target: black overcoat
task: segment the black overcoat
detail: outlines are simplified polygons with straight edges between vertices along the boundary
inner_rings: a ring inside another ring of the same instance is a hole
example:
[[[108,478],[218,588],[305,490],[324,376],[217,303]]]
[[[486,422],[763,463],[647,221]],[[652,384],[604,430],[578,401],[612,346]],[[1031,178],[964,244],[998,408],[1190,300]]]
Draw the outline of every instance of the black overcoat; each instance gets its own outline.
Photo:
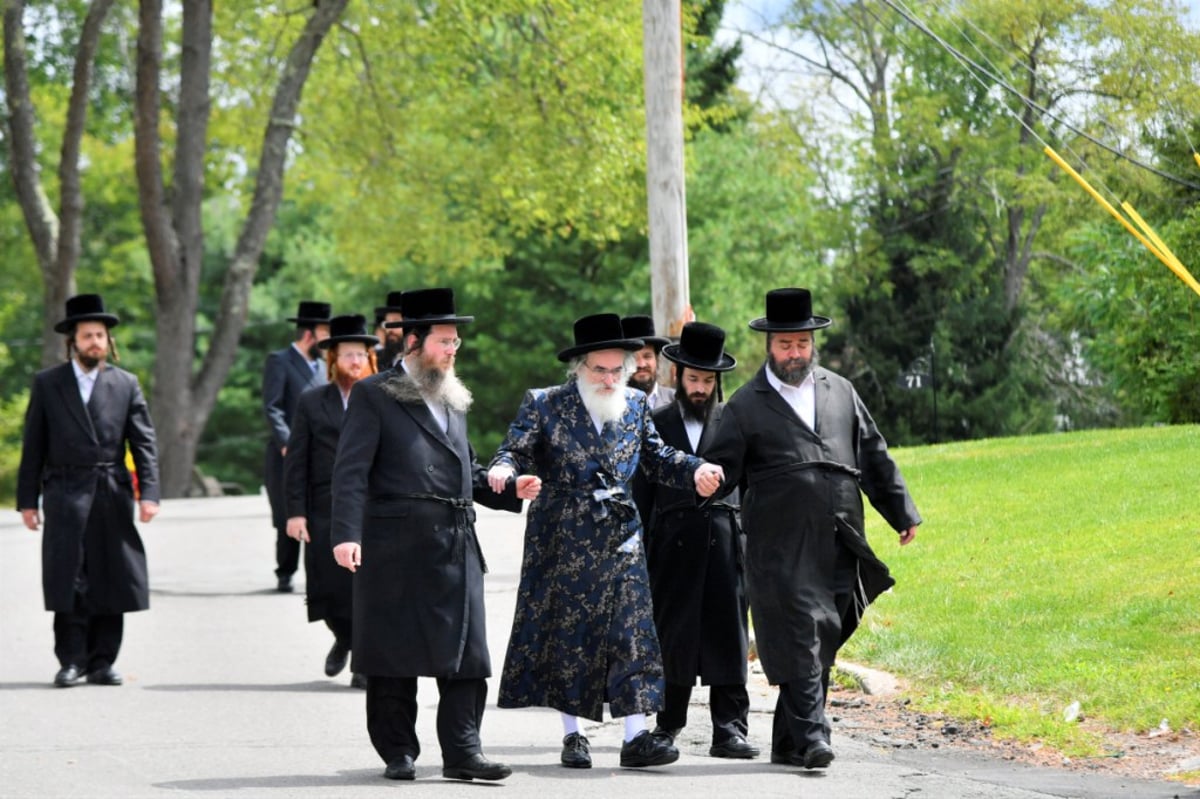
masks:
[[[39,372],[35,377],[26,414],[21,462],[18,470],[17,508],[37,508],[41,498],[44,520],[42,543],[43,589],[46,610],[71,613],[75,608],[75,582],[86,562],[88,610],[93,613],[121,613],[149,608],[147,566],[143,544],[135,527],[132,480],[125,464],[126,443],[132,453],[143,501],[160,501],[155,432],[136,376],[109,364],[98,373],[88,405],[84,406],[70,361]],[[94,505],[103,518],[88,523]]]
[[[319,362],[316,371],[293,345],[269,354],[265,362],[262,387],[262,398],[264,415],[267,422],[269,435],[265,453],[264,480],[272,510],[272,524],[280,530],[286,525],[286,504],[284,484],[284,458],[281,451],[288,443],[292,421],[301,396],[307,389],[327,384],[325,364]]]
[[[837,650],[851,634],[865,606],[894,583],[885,565],[875,555],[865,538],[862,493],[893,528],[901,531],[921,521],[901,475],[869,413],[850,382],[823,368],[815,368],[815,430],[804,423],[767,380],[765,366],[730,398],[705,457],[724,466],[727,482],[744,485],[742,516],[747,537],[746,578],[758,653],[769,681],[776,685],[811,676],[833,664]],[[835,569],[839,541],[857,557],[857,567],[850,575]],[[834,603],[838,593],[854,595],[855,611],[845,627]]]
[[[495,494],[487,484],[487,476],[468,443],[465,414],[450,410],[448,430],[443,432],[407,374],[391,368],[355,383],[340,438],[333,476],[332,546],[351,541],[361,544],[362,563],[353,577],[353,671],[370,676],[484,678],[492,674],[486,636],[483,590],[484,559],[475,533],[473,500],[489,507],[519,512],[522,502],[516,498],[514,481],[504,495]]]
[[[651,483],[653,491],[647,510],[646,550],[655,621],[662,650],[665,680],[674,684],[693,685],[698,676],[705,685],[743,685],[747,678],[747,605],[743,576],[744,539],[738,517],[738,491],[700,508],[694,492]],[[696,451],[692,449],[678,401],[653,411],[653,421],[663,441],[676,449],[705,458],[723,408],[717,405],[701,434]]]
[[[339,385],[330,383],[302,393],[293,418],[285,463],[285,489],[288,517],[305,516],[310,539],[305,548],[306,602],[309,621],[351,617],[352,597],[352,573],[337,564],[332,554],[330,531],[332,504],[331,486],[335,459],[345,413]]]

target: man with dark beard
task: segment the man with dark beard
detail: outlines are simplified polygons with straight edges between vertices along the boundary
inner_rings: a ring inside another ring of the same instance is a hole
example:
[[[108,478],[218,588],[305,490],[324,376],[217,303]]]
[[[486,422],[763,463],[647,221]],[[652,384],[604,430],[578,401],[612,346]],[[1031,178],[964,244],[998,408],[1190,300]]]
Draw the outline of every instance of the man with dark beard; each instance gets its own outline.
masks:
[[[675,389],[658,384],[659,354],[670,339],[656,335],[655,326],[652,317],[645,315],[634,315],[621,318],[621,325],[624,334],[628,339],[641,339],[644,345],[634,353],[635,369],[628,379],[628,385],[644,392],[647,396],[647,403],[651,411],[669,404],[675,395]]]
[[[330,336],[317,344],[325,353],[326,373],[330,383],[307,391],[301,395],[292,423],[285,463],[285,484],[288,513],[287,535],[297,541],[305,543],[304,556],[307,616],[310,622],[324,621],[335,638],[324,664],[325,674],[332,678],[345,668],[352,644],[352,574],[338,566],[333,557],[330,536],[332,502],[331,487],[334,462],[351,389],[359,380],[377,372],[373,347],[378,341],[378,337],[366,333],[366,319],[360,315],[343,315],[330,319]],[[366,678],[356,672],[351,679],[351,687],[366,688]]]
[[[40,526],[39,499],[46,515],[42,544],[42,583],[46,609],[54,612],[55,653],[61,665],[53,685],[69,688],[85,676],[92,684],[121,685],[123,677],[113,669],[123,639],[123,613],[148,609],[149,595],[145,551],[133,520],[134,489],[124,460],[128,443],[139,480],[139,521],[149,523],[159,511],[159,489],[155,432],[136,376],[106,362],[118,355],[109,331],[119,323],[118,316],[106,312],[100,295],[84,294],[66,300],[66,318],[54,325],[57,332],[67,334],[67,363],[43,370],[35,376],[25,420],[23,445],[17,480],[17,504],[27,528],[36,532]]]
[[[375,347],[376,360],[382,369],[391,368],[403,354],[404,331],[401,326],[387,324],[402,321],[403,316],[400,307],[400,290],[387,293],[386,304],[375,308],[376,324],[376,333],[381,342]]]
[[[290,593],[293,589],[292,581],[299,564],[300,544],[287,536],[287,512],[284,491],[284,464],[293,416],[301,394],[307,389],[326,384],[326,378],[317,343],[328,336],[330,305],[322,302],[300,301],[296,316],[287,319],[296,325],[292,346],[270,353],[265,363],[262,387],[262,403],[269,430],[269,438],[265,454],[264,481],[272,513],[272,522],[277,531],[276,546],[276,568],[277,588],[279,592]]]
[[[473,502],[519,513],[522,499],[535,498],[541,481],[524,475],[493,491],[468,442],[465,414],[472,396],[455,375],[453,363],[462,343],[457,328],[474,317],[456,315],[451,288],[402,292],[400,302],[404,328],[406,353],[396,366],[359,382],[352,391],[334,466],[332,541],[336,562],[354,573],[352,671],[367,675],[367,729],[373,745],[386,764],[385,778],[412,781],[420,748],[416,733],[417,677],[436,677],[439,693],[437,728],[445,778],[497,780],[510,776],[511,768],[482,756],[479,732],[491,669],[486,637],[483,584],[486,565],[475,531]]]
[[[698,507],[693,494],[657,484],[653,489],[647,511],[646,551],[656,626],[662,650],[666,686],[664,709],[658,713],[655,735],[672,743],[687,721],[688,704],[696,678],[709,687],[709,705],[713,730],[710,756],[746,759],[758,756],[759,750],[747,742],[749,698],[746,688],[748,651],[747,606],[742,574],[744,538],[739,525],[737,490],[705,507]],[[704,458],[722,413],[720,375],[735,368],[735,358],[724,353],[725,331],[714,325],[695,322],[683,326],[679,344],[668,344],[661,353],[677,366],[675,401],[655,411],[652,418],[665,443]]]
[[[898,533],[901,546],[912,542],[921,519],[883,437],[850,381],[818,366],[813,331],[830,326],[830,318],[812,315],[811,292],[798,287],[768,291],[765,316],[749,322],[750,328],[767,333],[767,361],[753,379],[735,392],[727,405],[705,456],[724,467],[729,486],[744,484],[743,513],[747,536],[746,581],[758,653],[768,680],[779,688],[772,735],[771,762],[825,769],[835,758],[824,708],[830,671],[839,649],[856,628],[867,605],[895,582],[866,541],[862,493]]]
[[[560,761],[567,768],[591,768],[590,748],[580,726],[580,716],[601,722],[606,701],[612,717],[624,717],[624,740],[620,753],[621,767],[661,766],[678,760],[678,749],[646,730],[646,714],[661,709],[663,686],[661,656],[654,625],[638,512],[629,498],[629,484],[641,465],[655,481],[708,496],[719,487],[720,469],[664,444],[653,426],[644,393],[626,387],[634,352],[643,346],[642,340],[627,337],[617,314],[595,314],[574,322],[574,345],[559,351],[558,360],[568,363],[568,380],[561,385],[529,391],[489,469],[489,481],[498,491],[517,473],[537,474],[544,482],[542,495],[529,509],[517,604],[500,686],[499,707],[551,707],[560,711],[565,734]]]

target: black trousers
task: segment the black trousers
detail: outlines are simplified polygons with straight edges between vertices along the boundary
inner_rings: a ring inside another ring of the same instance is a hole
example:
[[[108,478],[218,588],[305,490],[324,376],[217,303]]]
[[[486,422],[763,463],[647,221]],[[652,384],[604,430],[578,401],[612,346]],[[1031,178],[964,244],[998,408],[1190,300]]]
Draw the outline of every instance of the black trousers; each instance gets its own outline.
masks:
[[[712,743],[718,744],[724,743],[736,737],[746,738],[748,730],[748,713],[750,705],[747,689],[744,684],[710,686],[710,712],[713,730]],[[656,725],[664,730],[678,730],[686,726],[688,706],[693,687],[689,685],[666,682],[664,709],[657,714]]]
[[[405,754],[416,760],[421,751],[415,728],[417,716],[417,678],[368,675],[366,701],[368,734],[375,749],[386,764]],[[481,753],[480,727],[487,694],[487,681],[481,678],[469,679],[436,678],[440,696],[437,711],[437,732],[444,766],[454,766],[475,754]]]
[[[327,627],[333,634],[336,640],[348,650],[352,647],[352,620],[347,617],[334,617],[324,619]]]
[[[275,573],[277,577],[291,577],[298,570],[301,548],[300,542],[287,536],[286,531],[286,501],[284,485],[284,457],[272,444],[268,442],[264,470],[264,482],[272,512],[272,522],[276,529],[276,558],[277,566]]]
[[[55,654],[62,668],[74,665],[87,672],[96,671],[115,664],[123,638],[123,613],[101,614],[89,613],[84,595],[76,591],[74,609],[70,612],[56,612],[54,616]]]

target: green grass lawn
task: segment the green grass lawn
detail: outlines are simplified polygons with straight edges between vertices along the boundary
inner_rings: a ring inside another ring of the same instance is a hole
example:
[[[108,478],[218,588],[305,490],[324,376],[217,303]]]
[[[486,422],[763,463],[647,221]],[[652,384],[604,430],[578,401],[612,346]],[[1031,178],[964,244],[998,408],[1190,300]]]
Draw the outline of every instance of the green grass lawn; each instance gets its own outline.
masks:
[[[1096,744],[1074,724],[1063,722],[1062,710],[1073,701],[1081,702],[1082,714],[1116,729],[1147,730],[1166,719],[1173,729],[1200,727],[1200,499],[1197,495],[1200,426],[1184,426],[1058,434],[894,450],[924,521],[912,546],[898,548],[893,531],[872,511],[868,511],[868,533],[875,551],[891,568],[898,585],[869,608],[862,627],[842,652],[845,658],[891,671],[907,680],[918,703],[926,708],[990,721],[998,734],[1040,738],[1080,754]]]

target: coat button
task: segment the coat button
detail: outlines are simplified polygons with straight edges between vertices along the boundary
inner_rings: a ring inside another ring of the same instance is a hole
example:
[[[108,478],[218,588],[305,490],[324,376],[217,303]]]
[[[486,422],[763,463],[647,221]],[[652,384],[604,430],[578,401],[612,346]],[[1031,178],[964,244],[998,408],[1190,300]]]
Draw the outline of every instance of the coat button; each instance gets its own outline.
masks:
[[[433,464],[428,464],[427,467],[427,472],[431,473],[434,472],[434,468]]]

